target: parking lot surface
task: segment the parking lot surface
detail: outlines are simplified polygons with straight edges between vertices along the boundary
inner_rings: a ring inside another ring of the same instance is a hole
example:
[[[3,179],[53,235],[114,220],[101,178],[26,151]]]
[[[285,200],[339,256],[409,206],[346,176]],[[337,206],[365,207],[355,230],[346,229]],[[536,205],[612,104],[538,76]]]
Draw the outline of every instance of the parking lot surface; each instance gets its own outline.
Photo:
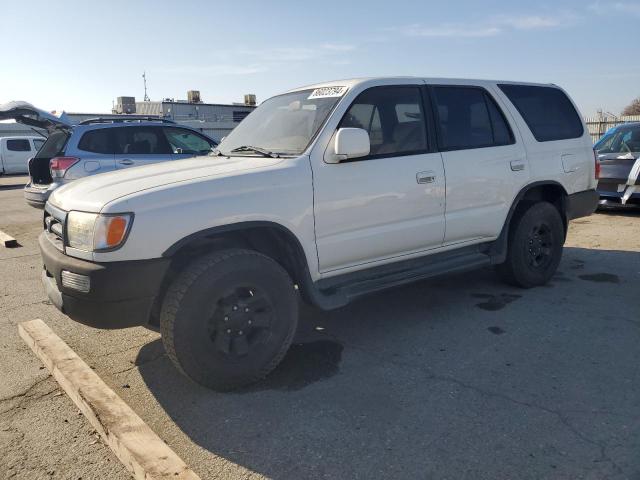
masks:
[[[110,331],[95,330],[72,322],[49,304],[39,282],[41,265],[36,240],[41,228],[41,212],[25,205],[21,190],[5,183],[0,185],[0,229],[18,239],[20,248],[0,250],[0,478],[129,479],[129,475],[18,336],[17,323],[39,317],[67,342],[148,424],[201,478],[336,478],[427,478],[474,479],[529,478],[640,479],[640,215],[632,213],[604,213],[572,222],[560,270],[548,286],[524,291],[501,284],[489,269],[427,281],[371,296],[333,313],[303,308],[298,336],[284,361],[270,377],[249,389],[225,394],[207,391],[180,375],[166,357],[158,334],[144,328]]]

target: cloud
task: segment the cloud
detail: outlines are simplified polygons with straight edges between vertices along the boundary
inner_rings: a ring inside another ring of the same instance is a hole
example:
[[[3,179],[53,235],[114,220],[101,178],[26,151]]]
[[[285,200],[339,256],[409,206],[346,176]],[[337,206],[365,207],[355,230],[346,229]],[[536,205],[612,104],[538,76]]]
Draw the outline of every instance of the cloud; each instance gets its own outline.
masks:
[[[588,6],[589,10],[597,14],[615,14],[613,13],[629,14],[640,17],[640,3],[622,2],[606,2],[598,1]]]
[[[282,66],[319,60],[324,59],[336,65],[344,65],[349,63],[351,59],[344,57],[347,53],[356,49],[356,45],[335,43],[326,43],[320,45],[312,46],[255,48],[240,47],[213,54],[214,60],[209,64],[160,67],[153,70],[161,73],[180,74],[196,74],[214,76],[248,75],[265,72]]]
[[[492,26],[481,28],[473,27],[462,24],[446,24],[439,26],[423,26],[414,24],[399,28],[400,32],[406,36],[417,37],[485,37],[494,36],[500,33],[500,29]]]
[[[352,51],[356,49],[355,45],[347,44],[326,43],[320,46],[320,48],[326,51],[335,52],[345,52]]]
[[[494,22],[498,25],[519,30],[525,30],[551,28],[562,26],[566,23],[567,15],[559,15],[561,14],[552,16],[530,15],[511,16],[505,15],[495,17]]]
[[[477,21],[465,23],[446,23],[438,25],[430,25],[413,24],[402,27],[395,27],[387,30],[399,32],[405,36],[416,37],[433,37],[472,38],[493,37],[510,30],[529,30],[559,28],[574,23],[576,16],[567,12],[560,12],[552,15],[497,15],[487,18],[483,21]]]

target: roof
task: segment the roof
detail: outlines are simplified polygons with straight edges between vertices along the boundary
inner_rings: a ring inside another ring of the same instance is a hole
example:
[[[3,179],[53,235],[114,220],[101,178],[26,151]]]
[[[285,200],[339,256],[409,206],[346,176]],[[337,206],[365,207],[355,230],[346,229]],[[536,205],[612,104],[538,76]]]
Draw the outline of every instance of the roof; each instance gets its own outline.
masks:
[[[9,136],[0,136],[0,139],[4,140],[23,139],[37,139],[46,140],[46,137],[44,137],[37,135],[13,135]]]
[[[351,88],[363,84],[374,84],[380,81],[389,82],[396,80],[406,82],[407,80],[424,81],[431,83],[459,84],[463,85],[468,84],[482,85],[499,83],[538,86],[549,86],[554,84],[549,84],[529,82],[523,82],[507,80],[471,79],[439,77],[395,76],[381,77],[369,77],[345,79],[329,81],[298,87],[287,91],[286,93],[304,90],[338,85]]]

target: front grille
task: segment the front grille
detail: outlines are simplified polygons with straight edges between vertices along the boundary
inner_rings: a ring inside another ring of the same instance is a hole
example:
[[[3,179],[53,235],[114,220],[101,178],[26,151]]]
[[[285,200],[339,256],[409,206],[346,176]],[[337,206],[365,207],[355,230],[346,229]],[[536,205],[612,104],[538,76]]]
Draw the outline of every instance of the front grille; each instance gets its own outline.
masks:
[[[45,208],[43,221],[44,225],[45,234],[58,250],[63,251],[64,249],[64,234],[65,230],[64,226],[66,219],[66,212],[53,207],[52,208],[48,203]]]

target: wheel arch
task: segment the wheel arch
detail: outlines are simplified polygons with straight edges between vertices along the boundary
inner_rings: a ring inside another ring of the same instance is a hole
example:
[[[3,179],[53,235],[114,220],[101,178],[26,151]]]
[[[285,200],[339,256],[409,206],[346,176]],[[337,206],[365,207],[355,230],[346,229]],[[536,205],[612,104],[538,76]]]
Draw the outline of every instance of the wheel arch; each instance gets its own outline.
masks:
[[[510,208],[499,236],[495,242],[491,251],[492,263],[501,263],[506,259],[509,231],[511,222],[532,203],[543,201],[547,201],[555,206],[561,216],[564,226],[564,232],[566,237],[568,226],[567,204],[568,206],[568,193],[562,184],[556,181],[549,180],[533,182],[524,186],[515,197]]]
[[[163,252],[162,256],[172,258],[171,265],[158,296],[161,299],[172,280],[190,261],[199,256],[215,250],[234,247],[248,248],[264,254],[274,259],[285,269],[298,288],[304,300],[309,303],[314,303],[314,290],[306,254],[298,237],[288,228],[278,223],[270,221],[246,221],[209,228],[193,233],[177,241]]]

